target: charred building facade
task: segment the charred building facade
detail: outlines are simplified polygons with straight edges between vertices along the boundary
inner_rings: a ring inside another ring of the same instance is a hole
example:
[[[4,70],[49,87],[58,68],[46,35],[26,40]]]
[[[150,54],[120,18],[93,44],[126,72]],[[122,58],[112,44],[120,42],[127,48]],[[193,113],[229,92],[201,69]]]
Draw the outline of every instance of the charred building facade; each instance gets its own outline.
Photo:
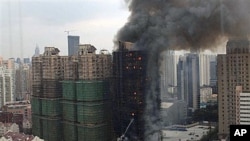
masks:
[[[116,136],[119,137],[123,135],[127,138],[132,141],[145,140],[143,139],[144,133],[144,123],[143,116],[145,105],[146,84],[147,80],[146,78],[147,58],[147,53],[144,51],[132,50],[132,43],[124,42],[120,42],[119,49],[113,52],[113,77],[114,81],[113,82],[113,114],[114,128]],[[130,120],[133,120],[132,124],[129,126]]]

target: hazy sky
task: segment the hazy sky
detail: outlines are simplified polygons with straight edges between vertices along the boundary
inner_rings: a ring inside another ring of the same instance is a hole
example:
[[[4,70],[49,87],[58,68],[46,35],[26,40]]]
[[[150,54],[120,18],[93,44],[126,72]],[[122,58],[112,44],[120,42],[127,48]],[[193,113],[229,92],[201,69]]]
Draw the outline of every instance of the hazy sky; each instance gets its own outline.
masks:
[[[60,55],[67,55],[68,50],[67,47],[67,33],[64,31],[71,31],[69,35],[79,35],[81,44],[88,43],[93,45],[98,49],[107,49],[111,52],[113,48],[113,39],[117,31],[126,23],[129,13],[127,6],[123,0],[0,0],[0,55],[5,58],[14,57],[32,57],[37,43],[40,49],[40,53],[43,53],[44,47],[47,46],[53,46],[59,48],[60,52]]]

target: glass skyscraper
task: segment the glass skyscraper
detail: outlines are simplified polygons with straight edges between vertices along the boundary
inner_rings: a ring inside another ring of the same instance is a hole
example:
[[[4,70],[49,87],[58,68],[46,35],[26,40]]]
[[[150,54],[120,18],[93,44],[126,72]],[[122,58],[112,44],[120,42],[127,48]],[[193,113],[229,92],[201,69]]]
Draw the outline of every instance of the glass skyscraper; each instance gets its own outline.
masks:
[[[68,38],[68,54],[69,56],[76,55],[77,55],[79,47],[80,36],[75,36],[69,35]]]

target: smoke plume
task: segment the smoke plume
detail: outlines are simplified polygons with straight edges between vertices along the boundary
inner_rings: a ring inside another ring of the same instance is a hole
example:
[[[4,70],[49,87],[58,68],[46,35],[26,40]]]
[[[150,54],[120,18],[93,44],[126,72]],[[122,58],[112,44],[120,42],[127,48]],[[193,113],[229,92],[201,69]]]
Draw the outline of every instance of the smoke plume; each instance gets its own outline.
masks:
[[[131,14],[126,24],[118,32],[115,38],[115,42],[120,41],[127,41],[135,43],[134,47],[140,49],[148,51],[150,54],[147,73],[152,79],[147,95],[147,104],[145,112],[146,128],[145,135],[145,139],[150,141],[154,140],[153,138],[156,131],[161,129],[161,124],[159,118],[159,111],[156,110],[158,106],[158,100],[159,92],[158,88],[159,74],[158,69],[159,63],[159,59],[158,57],[161,52],[167,49],[180,50],[198,50],[213,49],[227,39],[233,37],[243,37],[248,36],[250,29],[250,0],[126,0]]]

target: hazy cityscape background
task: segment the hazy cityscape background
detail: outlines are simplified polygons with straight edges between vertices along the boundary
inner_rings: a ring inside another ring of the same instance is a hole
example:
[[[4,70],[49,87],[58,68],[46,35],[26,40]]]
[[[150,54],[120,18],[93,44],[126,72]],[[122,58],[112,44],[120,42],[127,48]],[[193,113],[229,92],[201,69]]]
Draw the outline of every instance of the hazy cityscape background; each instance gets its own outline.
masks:
[[[95,44],[98,50],[105,49],[112,51],[113,49],[113,39],[118,29],[122,27],[127,20],[129,13],[127,6],[124,1],[110,0],[103,1],[95,0],[76,0],[72,1],[66,0],[33,0],[35,1],[27,0],[2,0],[0,3],[1,25],[0,23],[1,29],[0,35],[1,43],[0,41],[1,46],[0,50],[3,57],[8,58],[15,56],[30,57],[33,55],[34,46],[38,45],[42,53],[44,46],[60,46],[61,54],[66,56],[67,52],[67,30],[72,35],[77,35],[81,36],[81,42]]]

